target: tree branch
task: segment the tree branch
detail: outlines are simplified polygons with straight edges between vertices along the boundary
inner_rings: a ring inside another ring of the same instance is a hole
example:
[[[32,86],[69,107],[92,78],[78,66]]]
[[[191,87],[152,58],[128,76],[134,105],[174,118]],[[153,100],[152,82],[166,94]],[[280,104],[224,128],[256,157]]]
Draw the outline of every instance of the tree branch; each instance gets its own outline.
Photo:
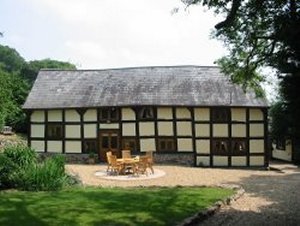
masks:
[[[218,30],[222,28],[231,26],[234,21],[236,17],[237,12],[241,4],[241,0],[233,0],[232,2],[232,6],[229,13],[224,21],[220,22],[214,26]]]

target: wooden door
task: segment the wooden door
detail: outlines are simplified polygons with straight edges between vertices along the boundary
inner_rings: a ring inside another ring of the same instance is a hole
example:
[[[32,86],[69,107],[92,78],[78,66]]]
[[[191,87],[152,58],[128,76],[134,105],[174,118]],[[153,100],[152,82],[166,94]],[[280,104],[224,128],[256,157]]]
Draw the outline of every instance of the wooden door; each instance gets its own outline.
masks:
[[[99,134],[100,137],[99,142],[100,140],[99,149],[99,153],[100,161],[107,161],[106,156],[106,152],[111,151],[112,151],[112,153],[118,157],[121,157],[119,145],[119,131],[117,130],[101,130]]]

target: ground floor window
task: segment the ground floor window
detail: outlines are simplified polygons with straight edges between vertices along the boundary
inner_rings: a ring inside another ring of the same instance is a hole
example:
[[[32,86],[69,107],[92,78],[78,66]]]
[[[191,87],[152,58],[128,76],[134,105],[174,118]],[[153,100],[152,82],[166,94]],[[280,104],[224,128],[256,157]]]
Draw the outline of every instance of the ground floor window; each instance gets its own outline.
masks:
[[[232,142],[232,154],[235,155],[245,155],[247,151],[248,147],[247,149],[247,144],[246,139],[233,139]]]
[[[158,151],[175,151],[175,140],[171,138],[162,138],[158,139]]]
[[[276,149],[279,150],[285,150],[286,148],[286,142],[284,138],[279,138],[275,140],[276,144]]]
[[[122,141],[122,149],[134,151],[138,150],[137,149],[136,139],[132,138],[123,138]]]
[[[97,153],[96,140],[85,140],[84,143],[84,147],[83,152],[86,153]]]
[[[229,155],[229,143],[227,139],[214,139],[212,142],[212,150],[213,154],[220,155]]]

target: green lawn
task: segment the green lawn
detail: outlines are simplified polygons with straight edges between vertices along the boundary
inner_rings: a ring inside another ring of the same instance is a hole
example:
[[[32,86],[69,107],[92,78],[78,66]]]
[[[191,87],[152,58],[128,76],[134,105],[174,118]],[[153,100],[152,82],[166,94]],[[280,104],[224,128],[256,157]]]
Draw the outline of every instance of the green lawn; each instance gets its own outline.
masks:
[[[129,189],[113,188],[90,188],[79,188],[54,192],[36,192],[0,191],[0,225],[20,225],[22,226],[29,225],[86,225],[174,225],[180,222],[185,218],[190,216],[202,209],[211,205],[215,202],[228,196],[233,194],[232,190],[216,188],[203,188],[187,187],[165,188],[133,188]]]

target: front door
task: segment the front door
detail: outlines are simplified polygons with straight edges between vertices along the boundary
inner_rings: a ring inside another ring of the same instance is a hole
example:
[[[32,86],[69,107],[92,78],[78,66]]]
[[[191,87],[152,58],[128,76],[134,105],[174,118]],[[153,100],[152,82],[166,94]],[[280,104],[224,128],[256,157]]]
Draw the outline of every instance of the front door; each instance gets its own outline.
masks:
[[[111,151],[112,151],[112,153],[118,157],[120,157],[119,140],[119,131],[117,130],[101,130],[99,134],[100,138],[99,151],[100,161],[107,161],[106,156],[106,152]]]

